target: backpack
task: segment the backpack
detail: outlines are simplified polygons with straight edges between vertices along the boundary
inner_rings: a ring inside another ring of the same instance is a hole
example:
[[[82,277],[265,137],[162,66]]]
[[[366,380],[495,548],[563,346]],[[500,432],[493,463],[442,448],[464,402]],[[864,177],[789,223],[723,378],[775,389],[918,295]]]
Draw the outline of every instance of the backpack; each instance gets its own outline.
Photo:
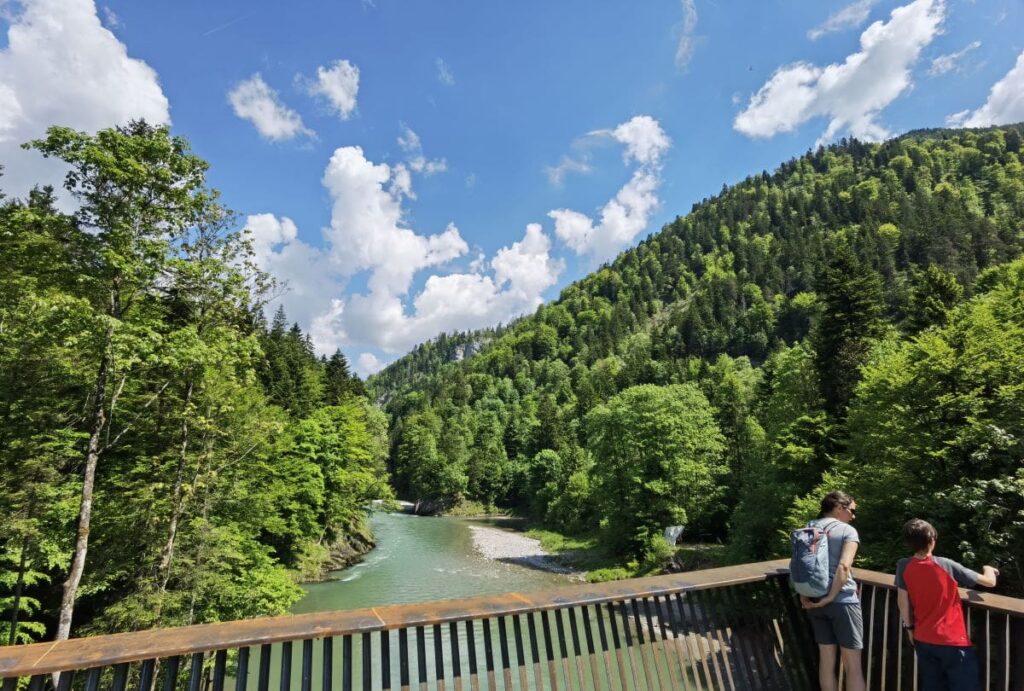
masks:
[[[830,564],[827,536],[829,531],[841,522],[836,520],[825,528],[821,528],[811,525],[795,530],[791,534],[792,554],[790,564],[790,581],[798,594],[813,598],[819,598],[828,594],[834,574]]]

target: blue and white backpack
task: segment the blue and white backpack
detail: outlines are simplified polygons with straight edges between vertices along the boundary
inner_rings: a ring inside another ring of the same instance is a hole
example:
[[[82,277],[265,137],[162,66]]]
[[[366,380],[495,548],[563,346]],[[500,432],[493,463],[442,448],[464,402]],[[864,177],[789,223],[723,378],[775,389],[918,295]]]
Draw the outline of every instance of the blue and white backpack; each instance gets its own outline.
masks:
[[[791,534],[792,554],[790,564],[790,581],[798,594],[813,598],[819,598],[828,594],[834,574],[830,564],[828,544],[828,532],[841,521],[836,520],[823,528],[811,525],[795,530]]]

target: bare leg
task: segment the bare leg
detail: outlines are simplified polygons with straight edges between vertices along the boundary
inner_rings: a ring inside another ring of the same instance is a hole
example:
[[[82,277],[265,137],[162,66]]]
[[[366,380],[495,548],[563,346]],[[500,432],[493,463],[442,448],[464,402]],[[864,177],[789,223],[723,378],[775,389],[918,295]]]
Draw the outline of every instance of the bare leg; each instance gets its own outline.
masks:
[[[837,686],[836,663],[838,652],[838,646],[834,644],[823,645],[819,643],[819,683],[821,691],[838,691]]]
[[[866,686],[863,674],[862,661],[862,651],[846,648],[841,648],[842,663],[845,669],[846,678],[845,691],[865,691]]]

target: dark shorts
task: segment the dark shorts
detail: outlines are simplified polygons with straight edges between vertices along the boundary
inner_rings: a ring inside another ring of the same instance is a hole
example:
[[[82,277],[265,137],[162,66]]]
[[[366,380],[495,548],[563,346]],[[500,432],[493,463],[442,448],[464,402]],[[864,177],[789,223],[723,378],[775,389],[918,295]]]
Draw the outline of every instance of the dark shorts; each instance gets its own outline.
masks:
[[[977,691],[981,689],[977,656],[974,648],[937,645],[915,641],[915,648],[917,656],[920,691]]]
[[[809,610],[807,612],[812,625],[815,641],[818,645],[838,645],[843,648],[858,650],[863,650],[863,622],[862,611],[860,603],[837,603],[833,602],[823,607]]]

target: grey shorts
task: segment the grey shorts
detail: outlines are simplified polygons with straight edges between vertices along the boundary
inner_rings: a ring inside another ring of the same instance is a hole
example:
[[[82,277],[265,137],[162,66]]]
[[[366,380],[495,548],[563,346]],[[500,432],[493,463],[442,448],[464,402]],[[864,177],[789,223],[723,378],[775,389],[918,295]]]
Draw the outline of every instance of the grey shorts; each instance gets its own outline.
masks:
[[[807,612],[812,625],[815,642],[820,645],[838,645],[843,648],[858,650],[863,650],[863,617],[860,603],[837,603],[833,602],[823,607],[809,610]]]

